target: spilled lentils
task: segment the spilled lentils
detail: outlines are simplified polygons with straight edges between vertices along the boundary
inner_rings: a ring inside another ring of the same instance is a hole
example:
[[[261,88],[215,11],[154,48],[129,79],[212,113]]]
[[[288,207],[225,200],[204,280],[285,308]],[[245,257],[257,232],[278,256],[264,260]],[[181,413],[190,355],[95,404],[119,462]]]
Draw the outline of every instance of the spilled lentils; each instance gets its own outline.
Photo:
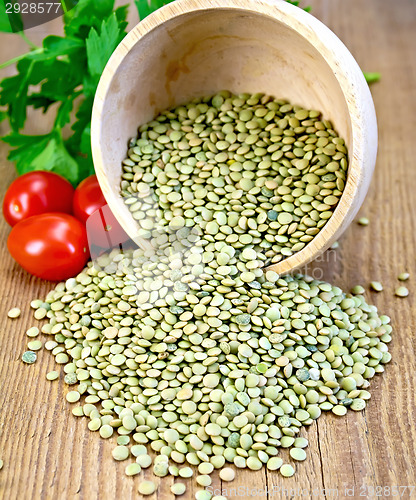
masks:
[[[302,428],[311,424],[326,410],[341,416],[349,410],[363,410],[370,396],[370,381],[391,359],[388,349],[392,330],[388,316],[379,315],[375,306],[367,304],[362,295],[345,294],[339,287],[301,275],[280,277],[275,273],[261,270],[268,257],[251,245],[236,248],[225,241],[197,242],[172,234],[171,240],[153,250],[136,249],[121,253],[118,249],[101,256],[76,277],[59,284],[48,295],[45,301],[37,301],[34,306],[43,309],[48,320],[40,329],[52,339],[44,344],[63,365],[64,373],[76,375],[77,384],[70,387],[67,399],[75,404],[73,414],[89,418],[88,428],[104,438],[118,437],[113,456],[116,461],[127,461],[126,474],[133,475],[148,467],[159,478],[172,475],[184,481],[194,475],[193,466],[198,469],[197,484],[206,489],[211,483],[210,476],[215,469],[223,470],[221,478],[232,481],[234,473],[227,464],[256,471],[264,467],[288,477],[294,474],[298,463],[306,459],[308,442],[301,434]],[[140,483],[139,492],[145,495],[155,492],[157,481]],[[209,497],[209,490],[200,490],[199,498]],[[157,454],[155,460],[150,455],[150,449]],[[184,486],[175,486],[179,493]]]
[[[221,241],[237,249],[250,245],[266,257],[265,264],[276,263],[301,250],[321,231],[337,206],[345,185],[348,165],[347,150],[343,139],[338,136],[330,122],[322,118],[318,111],[308,110],[263,94],[244,94],[236,95],[223,91],[211,97],[197,99],[189,103],[164,112],[153,120],[139,128],[138,137],[130,141],[127,158],[123,162],[123,172],[121,178],[121,194],[139,227],[138,236],[160,246],[160,237],[170,232],[195,230],[194,237],[202,240],[204,245]]]

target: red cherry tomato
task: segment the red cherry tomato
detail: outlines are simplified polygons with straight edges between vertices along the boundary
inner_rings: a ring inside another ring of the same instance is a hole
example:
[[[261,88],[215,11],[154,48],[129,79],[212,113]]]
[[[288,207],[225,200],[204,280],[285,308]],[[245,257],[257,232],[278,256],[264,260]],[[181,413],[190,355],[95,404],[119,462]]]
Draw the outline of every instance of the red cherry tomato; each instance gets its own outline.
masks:
[[[8,248],[13,258],[28,272],[43,279],[54,281],[61,281],[77,275],[84,268],[89,256],[87,235],[84,225],[71,215],[59,213],[48,213],[31,217],[20,222],[12,229],[8,239]]]
[[[126,242],[129,238],[118,222],[107,204],[100,187],[96,176],[92,175],[81,182],[75,191],[73,202],[73,214],[86,225],[90,247],[97,246],[108,249]]]
[[[25,174],[19,177],[12,183],[8,189],[3,202],[3,214],[8,224],[12,226],[25,219],[34,215],[50,212],[55,212],[72,213],[72,201],[74,193],[74,189],[68,181],[59,175],[48,171],[33,171]]]
[[[96,175],[91,175],[82,181],[78,186],[75,191],[73,199],[73,213],[76,218],[85,223],[90,215],[103,206],[106,205],[106,201],[99,185]]]

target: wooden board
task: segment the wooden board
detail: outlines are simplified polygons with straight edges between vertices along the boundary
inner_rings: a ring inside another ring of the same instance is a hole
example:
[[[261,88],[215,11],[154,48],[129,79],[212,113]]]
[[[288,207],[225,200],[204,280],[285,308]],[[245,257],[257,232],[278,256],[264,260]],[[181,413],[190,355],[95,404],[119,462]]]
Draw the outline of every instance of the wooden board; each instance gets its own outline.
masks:
[[[416,400],[416,264],[415,170],[416,144],[414,128],[416,124],[416,3],[412,0],[311,0],[314,13],[341,37],[364,69],[382,72],[382,81],[372,87],[379,123],[379,154],[373,183],[361,214],[371,218],[368,228],[353,223],[340,242],[340,248],[315,265],[315,273],[321,269],[325,279],[345,289],[359,283],[367,286],[371,280],[381,280],[384,285],[383,293],[367,292],[368,299],[393,318],[394,334],[391,346],[393,359],[383,375],[376,377],[371,385],[372,399],[363,413],[350,413],[342,418],[324,414],[307,432],[310,443],[307,461],[299,465],[297,474],[291,479],[282,479],[278,473],[238,471],[236,481],[222,487],[234,492],[228,498],[375,498],[416,498],[416,488],[411,493],[410,486],[416,486]],[[0,319],[0,457],[5,462],[0,474],[0,499],[75,499],[96,500],[139,498],[137,487],[140,477],[129,478],[124,475],[124,465],[113,461],[110,455],[114,441],[105,441],[86,429],[86,419],[74,418],[64,397],[67,390],[63,381],[49,383],[44,374],[55,368],[53,359],[48,352],[40,352],[37,364],[26,366],[19,359],[27,344],[26,329],[34,323],[28,305],[31,299],[44,296],[52,285],[29,276],[13,262],[5,248],[9,227],[1,220],[0,225]],[[25,46],[15,35],[2,35],[0,39],[0,63],[24,50]],[[1,197],[15,175],[13,166],[6,161],[6,147],[1,145],[0,179]],[[400,284],[395,277],[406,269],[412,276],[408,283],[411,294],[407,299],[395,298],[394,289]],[[49,32],[59,32],[59,21],[32,30],[29,35],[37,44]],[[50,117],[31,116],[30,133],[43,133],[47,128]],[[158,496],[146,497],[152,500],[171,500],[170,478],[162,481]],[[8,320],[5,313],[14,305],[22,308],[22,317],[17,320]],[[194,481],[183,498],[191,499],[198,488]],[[216,489],[222,486],[216,475],[214,482]],[[2,123],[1,134],[7,131]]]

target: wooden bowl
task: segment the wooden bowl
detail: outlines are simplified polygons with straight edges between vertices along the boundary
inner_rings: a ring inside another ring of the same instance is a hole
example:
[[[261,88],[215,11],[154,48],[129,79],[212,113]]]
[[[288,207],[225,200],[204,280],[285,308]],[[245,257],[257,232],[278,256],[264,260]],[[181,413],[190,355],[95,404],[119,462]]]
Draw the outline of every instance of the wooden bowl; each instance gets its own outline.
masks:
[[[377,147],[377,127],[374,107],[370,92],[360,68],[346,47],[328,28],[310,14],[283,1],[245,0],[177,0],[150,15],[131,30],[112,55],[102,75],[95,98],[92,119],[92,151],[97,177],[109,206],[127,233],[136,240],[137,226],[119,193],[121,162],[126,157],[128,139],[136,136],[138,126],[152,119],[162,110],[225,89],[235,93],[250,92],[263,92],[305,107],[322,111],[324,118],[332,121],[336,130],[346,140],[349,156],[348,174],[344,192],[334,213],[322,230],[303,250],[270,267],[281,275],[298,268],[315,258],[333,243],[350,224],[364,200],[374,169]]]

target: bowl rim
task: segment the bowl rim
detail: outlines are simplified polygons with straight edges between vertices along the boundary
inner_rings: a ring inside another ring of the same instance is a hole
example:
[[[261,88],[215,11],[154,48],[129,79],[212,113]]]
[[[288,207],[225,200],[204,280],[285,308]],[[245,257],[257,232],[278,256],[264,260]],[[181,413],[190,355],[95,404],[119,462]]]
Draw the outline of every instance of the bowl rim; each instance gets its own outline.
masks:
[[[126,56],[145,35],[162,25],[176,18],[200,11],[225,10],[238,10],[268,17],[287,26],[312,45],[329,66],[341,90],[348,110],[352,144],[349,148],[347,178],[343,192],[334,212],[320,232],[299,251],[275,264],[268,266],[279,274],[285,274],[303,267],[325,251],[343,232],[354,219],[367,193],[375,164],[377,149],[377,124],[374,106],[370,91],[360,67],[347,48],[331,30],[315,17],[301,9],[283,0],[197,0],[175,0],[149,15],[135,26],[120,43],[111,56],[101,76],[94,100],[91,124],[91,138],[93,161],[98,180],[110,208],[125,231],[140,244],[134,236],[132,223],[134,219],[118,212],[119,205],[122,200],[120,195],[114,192],[106,175],[105,163],[100,146],[101,130],[102,122],[101,118],[105,103],[113,78]]]

